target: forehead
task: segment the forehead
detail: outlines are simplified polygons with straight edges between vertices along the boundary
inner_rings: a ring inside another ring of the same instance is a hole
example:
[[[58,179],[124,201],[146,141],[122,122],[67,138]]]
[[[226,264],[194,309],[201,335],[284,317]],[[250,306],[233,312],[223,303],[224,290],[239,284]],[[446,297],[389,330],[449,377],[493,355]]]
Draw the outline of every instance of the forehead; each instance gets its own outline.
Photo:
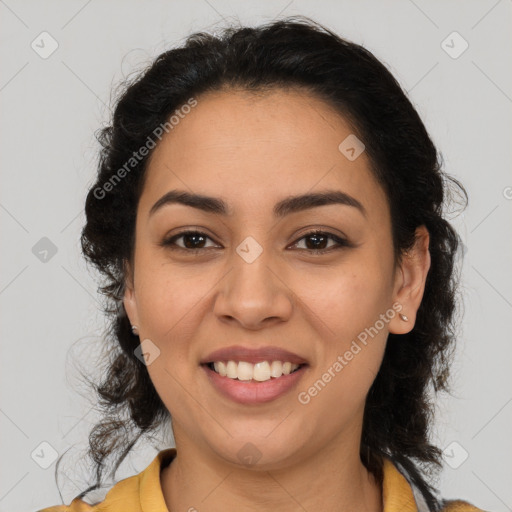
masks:
[[[258,203],[263,207],[268,203],[270,212],[273,205],[285,196],[313,192],[317,189],[337,189],[357,197],[367,210],[387,208],[387,202],[383,191],[370,170],[370,162],[364,150],[356,159],[349,159],[343,151],[345,141],[357,140],[350,124],[326,103],[312,95],[300,90],[278,90],[255,94],[244,91],[226,91],[212,92],[196,97],[197,105],[179,119],[156,146],[147,165],[145,182],[139,208],[148,212],[154,202],[163,194],[173,188],[186,189],[193,193],[222,197],[236,211],[243,208],[243,204]]]

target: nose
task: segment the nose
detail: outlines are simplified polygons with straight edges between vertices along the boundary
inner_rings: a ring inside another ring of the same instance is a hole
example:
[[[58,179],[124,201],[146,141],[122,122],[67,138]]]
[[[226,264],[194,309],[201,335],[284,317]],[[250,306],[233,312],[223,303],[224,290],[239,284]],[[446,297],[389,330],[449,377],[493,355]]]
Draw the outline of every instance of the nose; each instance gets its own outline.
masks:
[[[245,329],[256,330],[289,320],[293,310],[293,293],[290,287],[286,282],[286,272],[280,271],[277,263],[272,261],[270,252],[263,251],[253,260],[245,258],[235,251],[232,257],[231,269],[219,283],[219,287],[214,306],[214,314],[224,322],[236,322]]]

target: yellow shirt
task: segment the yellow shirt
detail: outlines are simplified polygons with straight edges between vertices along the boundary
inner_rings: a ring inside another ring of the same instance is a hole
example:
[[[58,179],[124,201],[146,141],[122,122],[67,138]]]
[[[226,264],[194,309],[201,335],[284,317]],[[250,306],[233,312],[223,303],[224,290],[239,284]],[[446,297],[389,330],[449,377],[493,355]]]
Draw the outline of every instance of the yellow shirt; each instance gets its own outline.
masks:
[[[123,479],[111,488],[102,502],[91,506],[76,497],[69,506],[59,505],[43,509],[38,512],[169,512],[166,506],[160,482],[160,470],[173,459],[176,453],[175,447],[160,451],[148,467],[139,474]],[[383,505],[384,512],[419,512],[411,486],[406,479],[389,459],[385,458],[383,470]],[[442,510],[448,512],[484,512],[466,502],[457,500],[448,502]]]

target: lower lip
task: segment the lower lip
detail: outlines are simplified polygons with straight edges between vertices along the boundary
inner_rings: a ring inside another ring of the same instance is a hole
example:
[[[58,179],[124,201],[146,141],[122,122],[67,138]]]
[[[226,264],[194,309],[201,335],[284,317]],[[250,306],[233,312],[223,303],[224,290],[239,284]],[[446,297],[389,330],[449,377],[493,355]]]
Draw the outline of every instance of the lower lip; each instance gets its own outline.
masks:
[[[307,364],[301,367],[293,373],[261,382],[255,381],[241,381],[222,376],[209,368],[207,365],[201,365],[207,376],[212,384],[220,393],[236,402],[244,404],[256,404],[268,402],[274,400],[290,391],[295,386],[302,377],[307,367]]]

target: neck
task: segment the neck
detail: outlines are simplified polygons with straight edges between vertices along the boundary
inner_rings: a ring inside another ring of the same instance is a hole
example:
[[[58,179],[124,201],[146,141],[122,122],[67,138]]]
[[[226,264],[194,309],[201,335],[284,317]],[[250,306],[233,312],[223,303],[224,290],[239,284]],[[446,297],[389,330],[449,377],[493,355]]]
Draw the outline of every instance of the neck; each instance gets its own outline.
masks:
[[[382,489],[360,461],[359,452],[340,443],[328,446],[323,450],[281,469],[261,470],[255,466],[251,468],[241,468],[200,450],[194,444],[177,443],[177,454],[171,464],[162,470],[161,477],[162,492],[169,512],[181,510],[206,510],[213,512],[232,510],[235,504],[238,512],[270,511],[279,510],[283,512],[303,510],[382,512]]]

